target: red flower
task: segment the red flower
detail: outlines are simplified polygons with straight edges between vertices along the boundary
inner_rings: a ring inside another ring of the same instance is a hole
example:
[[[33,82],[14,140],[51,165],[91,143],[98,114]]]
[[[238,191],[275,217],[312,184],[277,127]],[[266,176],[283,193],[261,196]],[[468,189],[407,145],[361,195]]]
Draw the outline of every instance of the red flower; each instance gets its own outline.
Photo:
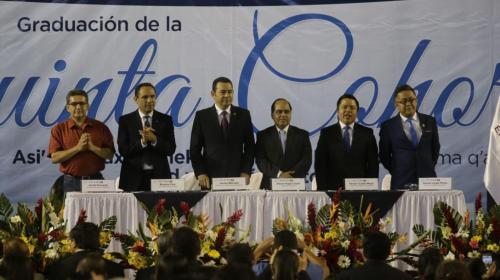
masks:
[[[476,197],[475,202],[475,212],[477,216],[478,212],[482,207],[482,196],[481,192],[479,192]]]
[[[341,188],[339,188],[334,194],[332,198],[332,202],[334,205],[338,205],[340,203],[341,195]]]
[[[492,232],[490,234],[491,239],[495,242],[499,242],[500,240],[500,226],[498,221],[496,217],[493,216],[491,219],[491,223],[493,228]]]
[[[136,245],[138,246],[135,246],[131,249],[132,251],[137,252],[144,256],[146,256],[148,253],[145,247],[140,245]]]
[[[84,209],[81,209],[80,212],[78,219],[77,224],[81,223],[86,222],[87,217],[86,212]]]
[[[42,233],[41,232],[38,236],[38,241],[39,243],[43,243],[43,242],[47,241],[48,237],[46,234]]]
[[[190,213],[190,207],[188,203],[183,201],[180,204],[180,208],[182,212],[185,215],[186,219],[189,215]]]
[[[226,231],[227,233],[226,227],[221,227],[218,232],[214,245],[216,250],[220,251],[219,250],[222,246],[224,242],[226,235]]]
[[[240,209],[235,212],[227,219],[226,224],[226,225],[233,226],[240,220],[243,214],[243,213],[242,209]]]
[[[457,233],[458,231],[458,227],[455,222],[453,218],[453,216],[450,209],[451,207],[443,203],[441,209],[444,216],[448,225],[451,229],[452,233]]]
[[[458,238],[452,235],[450,239],[453,245],[457,251],[457,252],[461,254],[465,253],[466,249],[466,244],[465,244]]]
[[[160,199],[154,207],[155,210],[158,216],[162,214],[165,208],[166,204],[166,200],[167,199],[164,198]]]
[[[37,216],[38,220],[41,220],[42,216],[43,203],[43,199],[42,198],[38,199],[37,204],[37,205],[34,210],[35,210],[35,212]]]
[[[308,222],[310,226],[310,227],[313,231],[316,227],[316,209],[315,204],[311,202],[308,206],[307,208],[308,210]]]
[[[55,230],[51,231],[48,235],[52,237],[52,239],[56,240],[60,240],[64,237],[64,233],[60,230]]]

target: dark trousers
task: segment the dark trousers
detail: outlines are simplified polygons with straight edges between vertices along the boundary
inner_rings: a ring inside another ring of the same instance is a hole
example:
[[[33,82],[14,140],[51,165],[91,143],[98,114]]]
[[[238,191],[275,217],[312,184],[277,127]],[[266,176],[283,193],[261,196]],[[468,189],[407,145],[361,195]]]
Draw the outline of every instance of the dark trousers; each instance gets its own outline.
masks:
[[[81,180],[84,179],[88,179],[97,180],[104,179],[104,178],[100,172],[90,176],[73,176],[68,174],[64,174],[63,186],[63,190],[64,194],[67,192],[81,192]]]
[[[150,191],[151,189],[151,179],[154,179],[154,170],[142,170],[141,177],[141,183],[139,187],[138,187],[136,191]]]

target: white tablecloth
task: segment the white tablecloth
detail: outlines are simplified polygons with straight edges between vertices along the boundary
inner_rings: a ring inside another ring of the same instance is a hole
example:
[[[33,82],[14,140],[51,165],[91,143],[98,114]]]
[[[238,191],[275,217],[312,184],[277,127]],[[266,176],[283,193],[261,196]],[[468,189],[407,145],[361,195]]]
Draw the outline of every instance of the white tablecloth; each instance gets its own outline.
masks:
[[[251,226],[250,240],[259,241],[271,235],[272,229],[272,221],[276,218],[286,218],[286,209],[290,209],[290,212],[305,223],[307,218],[307,205],[313,201],[318,209],[330,202],[330,197],[323,192],[294,192],[236,191],[234,192],[210,192],[192,208],[195,214],[205,213],[210,217],[210,226],[225,221],[227,217],[239,209],[243,209],[243,215],[237,227],[241,229],[246,229]],[[144,223],[146,219],[146,213],[139,205],[134,195],[130,193],[68,193],[65,202],[65,218],[68,222],[68,230],[76,224],[81,208],[87,211],[88,221],[98,223],[115,214],[118,220],[116,228],[117,232],[126,233],[130,231],[135,233],[140,222]],[[466,211],[466,206],[463,192],[456,190],[450,191],[409,191],[404,193],[385,216],[393,218],[393,229],[400,233],[409,233],[408,242],[412,242],[416,238],[412,231],[413,224],[422,224],[426,228],[432,228],[434,224],[432,208],[437,201],[444,201],[462,214]],[[112,243],[109,250],[120,250],[118,243]],[[223,208],[222,218],[219,205]]]

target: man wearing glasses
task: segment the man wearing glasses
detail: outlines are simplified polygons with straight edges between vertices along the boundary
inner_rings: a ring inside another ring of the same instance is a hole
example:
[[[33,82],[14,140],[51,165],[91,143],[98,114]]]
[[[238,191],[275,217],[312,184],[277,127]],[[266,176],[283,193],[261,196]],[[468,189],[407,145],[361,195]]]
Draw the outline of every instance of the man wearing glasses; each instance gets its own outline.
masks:
[[[85,91],[78,89],[70,90],[66,97],[66,109],[70,114],[70,118],[52,128],[48,152],[53,164],[60,164],[60,171],[64,174],[63,189],[64,193],[70,191],[81,191],[81,179],[104,179],[100,171],[104,169],[106,159],[111,159],[115,151],[114,147],[112,134],[106,125],[96,120],[87,117],[88,107],[88,96]]]
[[[399,112],[396,116],[386,121],[381,125],[379,146],[380,154],[380,159],[385,168],[389,171],[392,176],[391,183],[391,189],[405,188],[412,184],[418,184],[418,178],[425,177],[436,177],[435,167],[439,155],[440,147],[438,132],[435,119],[428,115],[417,113],[417,99],[416,94],[413,88],[407,85],[402,85],[395,90],[394,97],[395,105]]]

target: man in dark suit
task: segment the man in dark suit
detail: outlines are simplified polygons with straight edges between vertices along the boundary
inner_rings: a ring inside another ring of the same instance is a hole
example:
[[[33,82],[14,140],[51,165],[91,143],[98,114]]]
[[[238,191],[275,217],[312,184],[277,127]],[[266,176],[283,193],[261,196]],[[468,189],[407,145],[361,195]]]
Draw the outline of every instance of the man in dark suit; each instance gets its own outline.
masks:
[[[176,147],[172,117],[154,110],[156,102],[156,91],[153,85],[149,83],[140,83],[135,89],[135,94],[134,99],[139,109],[123,116],[119,119],[118,142],[118,148],[123,160],[120,175],[120,180],[119,184],[120,188],[126,191],[150,191],[150,179],[170,179],[171,175],[167,156],[171,156],[174,152]]]
[[[271,188],[271,178],[304,178],[309,170],[312,160],[312,150],[308,132],[302,129],[290,125],[292,113],[292,106],[286,99],[278,98],[272,103],[271,110],[271,116],[275,124],[261,131],[257,134],[256,155],[256,162],[259,169],[263,174],[263,179],[261,184],[261,188]]]
[[[232,177],[245,177],[248,184],[254,160],[254,142],[253,129],[250,114],[248,110],[232,105],[233,97],[233,86],[231,80],[222,76],[213,81],[211,94],[214,101],[214,106],[201,110],[196,113],[192,128],[190,150],[193,169],[201,187],[208,190],[211,178]]]
[[[322,129],[320,135],[315,154],[315,167],[317,186],[319,190],[337,189],[344,186],[344,178],[378,178],[379,165],[378,160],[378,151],[375,137],[372,129],[361,125],[355,122],[359,106],[358,100],[352,95],[344,94],[337,100],[337,113],[339,122],[331,126]]]
[[[361,266],[339,274],[338,279],[341,280],[360,280],[369,279],[400,280],[412,279],[409,275],[389,265],[385,261],[390,253],[391,244],[388,235],[379,231],[365,234],[365,239],[363,245],[363,253],[367,261]]]
[[[413,88],[407,85],[402,85],[395,90],[394,97],[395,105],[400,113],[396,116],[382,123],[380,131],[380,140],[379,144],[380,152],[380,159],[384,167],[389,171],[392,176],[391,181],[391,188],[394,189],[412,184],[418,183],[418,178],[423,177],[436,177],[435,167],[439,155],[440,147],[438,132],[436,122],[434,118],[428,115],[417,113],[417,99],[416,94]]]
[[[99,246],[99,229],[96,224],[88,222],[83,222],[76,224],[70,232],[70,238],[75,242],[76,252],[49,265],[47,269],[47,278],[53,280],[65,280],[74,276],[79,262],[87,256],[98,252]],[[120,277],[124,277],[124,269],[118,264],[109,260],[105,260],[106,273],[109,278]]]

